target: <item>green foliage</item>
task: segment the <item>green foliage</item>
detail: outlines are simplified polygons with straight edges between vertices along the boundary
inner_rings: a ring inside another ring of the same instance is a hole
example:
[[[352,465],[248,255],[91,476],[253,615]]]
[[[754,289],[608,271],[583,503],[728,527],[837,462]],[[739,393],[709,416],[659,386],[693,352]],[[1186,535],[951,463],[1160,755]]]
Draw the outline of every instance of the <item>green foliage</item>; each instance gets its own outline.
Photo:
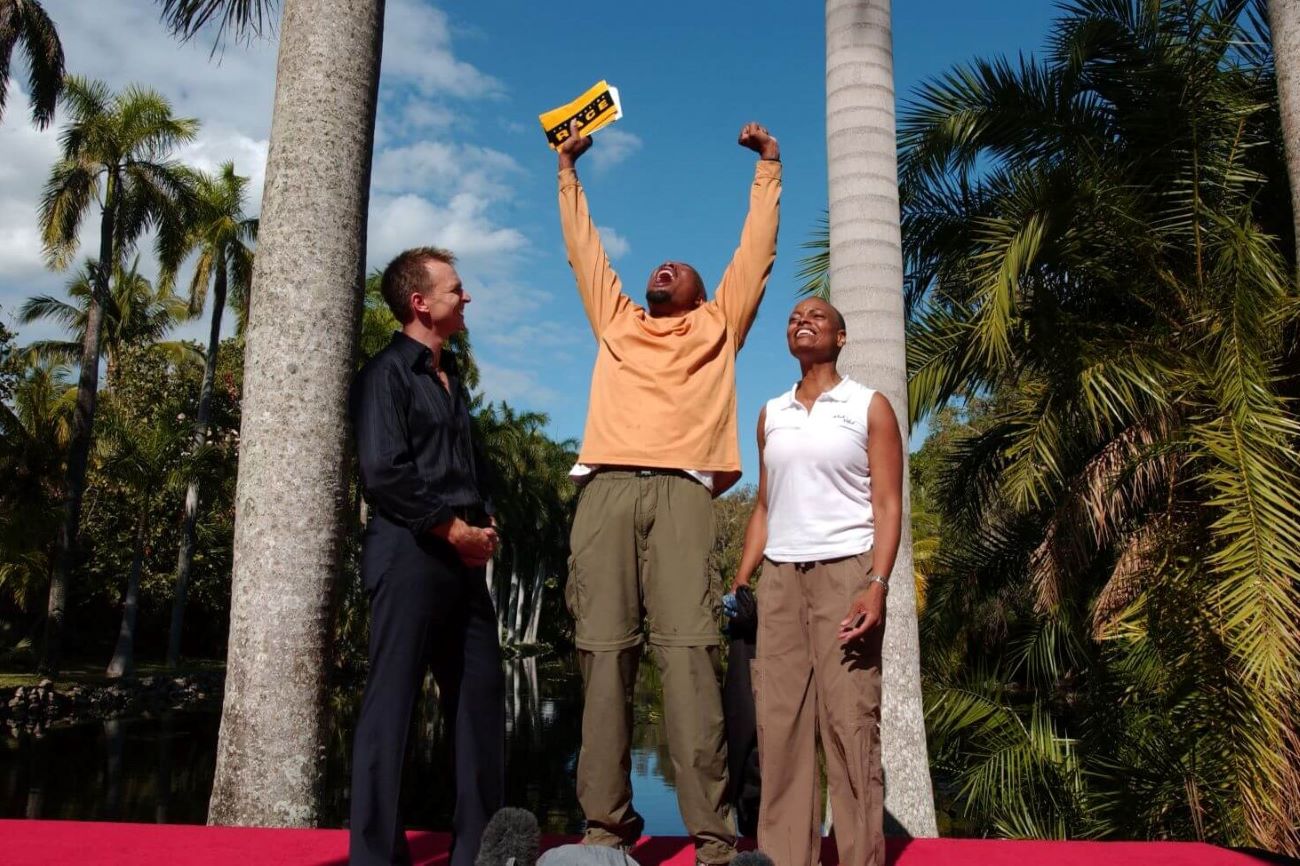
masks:
[[[133,347],[156,346],[176,362],[198,362],[201,357],[191,345],[182,342],[164,341],[164,337],[188,316],[187,303],[164,289],[158,289],[140,273],[138,255],[128,269],[120,266],[114,269],[107,297],[103,301],[102,351],[107,360],[108,382],[111,386],[117,367],[119,354]],[[30,297],[19,309],[19,322],[29,324],[44,321],[58,324],[68,332],[68,339],[35,341],[25,348],[34,358],[71,366],[79,363],[90,301],[92,297],[95,263],[88,260],[67,287],[69,302],[45,295]]]
[[[713,511],[715,535],[709,558],[710,573],[721,581],[724,588],[729,588],[731,581],[736,577],[743,549],[745,531],[756,500],[757,490],[756,485],[743,485],[724,495],[713,500]]]
[[[816,297],[830,301],[830,236],[829,215],[824,213],[810,239],[801,244],[802,249],[809,250],[808,254],[800,259],[800,268],[796,275],[802,282],[798,291],[798,295]]]
[[[252,282],[253,244],[256,240],[259,220],[246,215],[248,178],[236,174],[233,162],[226,161],[215,174],[194,170],[187,170],[187,185],[192,189],[191,212],[186,215],[184,230],[178,234],[177,243],[162,253],[162,281],[164,288],[170,290],[181,262],[191,255],[196,255],[189,291],[188,309],[191,315],[199,315],[204,308],[210,287],[217,292],[215,318],[220,319],[221,309],[228,299],[236,307],[237,333],[242,334],[247,324],[249,298]]]
[[[185,214],[192,202],[189,173],[169,157],[172,149],[197,135],[198,121],[173,117],[170,102],[153,90],[132,85],[118,93],[112,93],[104,83],[74,76],[67,79],[62,100],[70,118],[60,137],[61,156],[52,168],[41,206],[40,219],[47,262],[58,270],[70,264],[79,243],[78,231],[93,202],[99,202],[110,218],[102,222],[101,243],[111,241],[111,250],[100,250],[112,267],[118,263],[148,230],[155,230],[160,259],[167,261],[167,251],[175,248],[186,227]]]
[[[195,446],[192,421],[203,369],[193,364],[175,365],[164,352],[143,346],[126,351],[117,385],[104,395],[103,411],[97,421],[95,458],[90,471],[83,531],[82,579],[72,599],[83,652],[106,652],[115,630],[121,594],[134,550],[137,518],[146,513],[139,635],[143,651],[161,654],[165,644],[172,597],[175,554],[180,539],[186,484],[196,479],[207,493],[199,511],[199,540],[188,603],[192,614],[185,642],[201,657],[219,656],[224,646],[229,596],[238,436],[238,381],[243,355],[227,340],[219,356],[209,435],[206,445]]]
[[[26,55],[29,74],[27,88],[32,104],[32,119],[37,128],[45,129],[51,121],[64,83],[64,52],[55,27],[39,0],[0,0],[0,120],[3,116],[13,55],[20,46]]]
[[[19,373],[14,342],[14,334],[3,321],[3,308],[0,306],[0,402],[7,402],[12,398]]]
[[[48,581],[61,502],[60,485],[69,434],[75,389],[69,381],[67,368],[47,361],[24,364],[25,353],[13,352],[5,362],[14,368],[9,398],[0,403],[0,609],[0,634],[11,644],[16,625],[34,614]]]
[[[505,403],[487,405],[476,412],[473,419],[475,441],[482,454],[501,541],[494,572],[496,582],[495,595],[507,638],[519,642],[525,638],[529,617],[538,615],[539,641],[553,645],[570,637],[568,616],[564,613],[562,588],[568,575],[568,534],[577,492],[568,474],[577,457],[577,444],[571,440],[554,441],[543,430],[549,419],[543,413],[517,412]],[[542,595],[540,599],[526,591],[535,584],[540,574]],[[516,594],[507,592],[516,574],[522,584]],[[544,607],[534,615],[533,611],[539,601]],[[522,622],[524,630],[513,629],[513,624]]]
[[[217,27],[214,44],[214,53],[228,33],[238,41],[251,40],[261,36],[265,31],[274,28],[271,18],[278,4],[277,0],[159,0],[162,18],[167,27],[177,36],[184,40],[188,40],[199,34],[210,24],[215,23]]]
[[[1300,695],[1300,543],[1295,406],[1295,309],[1291,218],[1271,59],[1260,4],[1081,0],[1067,5],[1042,60],[976,61],[926,85],[901,118],[900,171],[909,311],[910,415],[917,421],[960,399],[973,414],[921,462],[922,490],[944,517],[922,622],[928,715],[940,783],[971,830],[1011,835],[1203,838],[1297,853],[1300,756],[1295,735]]]

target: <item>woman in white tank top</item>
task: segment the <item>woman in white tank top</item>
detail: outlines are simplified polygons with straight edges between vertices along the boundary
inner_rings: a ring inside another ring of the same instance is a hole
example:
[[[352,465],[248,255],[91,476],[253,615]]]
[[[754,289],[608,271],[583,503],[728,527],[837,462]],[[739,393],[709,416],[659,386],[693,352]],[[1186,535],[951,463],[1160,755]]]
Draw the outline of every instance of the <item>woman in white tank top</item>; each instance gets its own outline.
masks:
[[[733,590],[747,585],[761,561],[765,567],[758,590],[758,655],[752,664],[762,781],[758,844],[780,866],[817,866],[820,854],[816,737],[821,732],[839,861],[844,866],[883,866],[885,859],[883,828],[883,782],[879,751],[880,657],[888,583],[901,537],[903,443],[895,413],[884,395],[839,374],[835,364],[847,337],[842,315],[825,300],[807,299],[796,306],[786,327],[789,351],[800,363],[802,377],[792,390],[768,401],[758,418],[759,488]]]

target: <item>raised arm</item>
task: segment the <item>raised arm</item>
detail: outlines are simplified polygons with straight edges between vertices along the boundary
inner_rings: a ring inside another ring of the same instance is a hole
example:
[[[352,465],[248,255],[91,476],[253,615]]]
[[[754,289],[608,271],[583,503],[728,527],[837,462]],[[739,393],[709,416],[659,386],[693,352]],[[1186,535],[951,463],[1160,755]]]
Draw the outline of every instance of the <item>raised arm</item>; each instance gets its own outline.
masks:
[[[621,291],[621,282],[611,266],[589,211],[584,191],[576,175],[575,162],[591,145],[591,137],[580,135],[578,126],[575,122],[570,124],[570,136],[558,147],[559,212],[568,261],[576,279],[578,290],[594,334],[598,338],[615,315],[630,301]]]
[[[776,254],[781,186],[781,168],[779,142],[763,126],[750,122],[741,131],[738,143],[760,155],[750,193],[750,205],[738,246],[716,292],[716,298],[736,339],[736,349],[740,348],[757,312]]]

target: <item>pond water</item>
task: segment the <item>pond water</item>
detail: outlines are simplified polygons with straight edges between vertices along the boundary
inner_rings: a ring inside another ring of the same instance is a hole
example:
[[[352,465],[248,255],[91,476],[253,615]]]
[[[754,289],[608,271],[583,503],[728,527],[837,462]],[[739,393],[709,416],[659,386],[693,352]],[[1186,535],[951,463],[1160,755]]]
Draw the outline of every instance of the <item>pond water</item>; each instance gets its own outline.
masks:
[[[187,823],[204,823],[214,770],[219,712],[215,709],[196,712],[169,712],[157,716],[55,726],[40,735],[0,736],[0,817]],[[580,740],[581,681],[571,660],[527,660],[506,662],[507,685],[508,803],[534,812],[547,832],[578,833],[583,822],[574,791],[574,772]],[[643,663],[637,689],[632,769],[636,804],[650,834],[683,835],[666,745],[657,670]],[[423,701],[416,720],[417,731],[403,781],[404,818],[410,828],[448,828],[452,810],[449,763],[435,700]],[[336,690],[331,697],[323,825],[346,826],[351,735],[361,696],[359,687]]]

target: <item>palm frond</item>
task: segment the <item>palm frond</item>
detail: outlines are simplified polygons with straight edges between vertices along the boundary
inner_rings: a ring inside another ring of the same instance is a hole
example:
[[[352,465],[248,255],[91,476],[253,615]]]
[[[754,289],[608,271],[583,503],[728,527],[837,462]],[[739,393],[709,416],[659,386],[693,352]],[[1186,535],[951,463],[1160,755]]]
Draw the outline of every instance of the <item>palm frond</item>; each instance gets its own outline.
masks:
[[[160,0],[162,20],[175,36],[187,41],[195,37],[211,23],[217,23],[213,52],[228,34],[238,41],[250,41],[261,36],[274,26],[272,18],[278,4],[277,0]]]

